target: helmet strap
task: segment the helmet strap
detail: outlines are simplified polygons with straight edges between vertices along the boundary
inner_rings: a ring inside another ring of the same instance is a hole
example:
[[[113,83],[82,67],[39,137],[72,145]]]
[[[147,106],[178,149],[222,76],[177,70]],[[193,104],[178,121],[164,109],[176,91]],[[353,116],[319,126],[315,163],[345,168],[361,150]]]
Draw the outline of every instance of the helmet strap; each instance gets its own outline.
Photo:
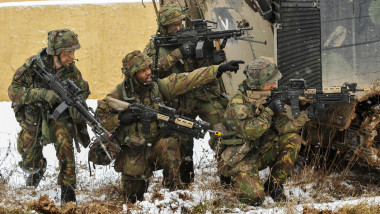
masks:
[[[69,66],[67,66],[63,63],[62,62],[60,56],[60,54],[57,55],[58,61],[64,68],[69,68]]]

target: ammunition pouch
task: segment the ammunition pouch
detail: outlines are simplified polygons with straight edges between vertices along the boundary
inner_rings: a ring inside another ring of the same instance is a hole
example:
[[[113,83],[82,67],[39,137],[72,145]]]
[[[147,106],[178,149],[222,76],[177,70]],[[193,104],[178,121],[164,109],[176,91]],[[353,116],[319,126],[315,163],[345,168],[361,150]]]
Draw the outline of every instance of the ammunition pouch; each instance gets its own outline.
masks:
[[[15,114],[16,120],[16,121],[20,123],[21,121],[25,120],[25,116],[24,113],[26,105],[22,105],[17,103],[12,103],[12,107]]]
[[[105,166],[110,164],[111,162],[107,155],[98,142],[95,142],[100,139],[97,139],[93,142],[95,143],[90,144],[90,147],[88,155],[88,160],[94,163],[94,164],[101,165]]]
[[[123,172],[123,174],[133,177],[143,175],[148,164],[147,160],[146,147],[146,140],[137,136],[128,136],[128,135],[124,138],[124,142],[122,144],[122,150],[120,154],[117,158],[115,162],[114,168],[116,172]]]
[[[106,148],[106,149],[111,156],[116,157],[120,156],[120,148],[116,146],[112,146],[115,144],[111,144],[107,142],[102,142],[101,138],[96,138],[94,142],[89,146],[88,160],[94,163],[94,164],[101,165],[105,166],[110,164],[112,162],[111,161],[104,150],[103,149],[100,144],[101,142]]]
[[[43,112],[42,113],[42,135],[41,142],[42,146],[44,146],[50,143],[54,143],[57,141],[55,133],[55,128],[52,124],[50,118],[49,120],[50,115],[45,111]]]
[[[16,112],[16,119],[19,120],[20,120],[21,124],[22,127],[34,132],[38,130],[38,127],[41,123],[41,112],[39,108],[35,105],[31,104],[32,105],[25,105],[18,110],[18,112]]]
[[[145,172],[148,167],[149,164],[146,155],[146,151],[145,146],[141,147],[142,148],[137,149],[130,147],[126,147],[125,150],[125,155],[123,155],[122,160],[123,158],[122,165],[122,170],[123,174],[134,177],[144,175]]]

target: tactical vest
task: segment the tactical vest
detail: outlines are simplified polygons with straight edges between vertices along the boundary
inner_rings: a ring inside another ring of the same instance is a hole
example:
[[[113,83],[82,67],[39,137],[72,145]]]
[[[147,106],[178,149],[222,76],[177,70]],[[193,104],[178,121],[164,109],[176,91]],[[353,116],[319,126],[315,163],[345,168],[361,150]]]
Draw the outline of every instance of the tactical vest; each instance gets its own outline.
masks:
[[[36,105],[35,104],[27,105],[25,115],[30,115],[30,113],[28,113],[29,109],[33,109],[33,113],[37,118],[38,116],[38,125],[41,129],[42,135],[40,140],[43,145],[57,141],[55,134],[55,130],[54,127],[49,124],[50,122],[50,118],[49,120],[50,114],[52,109],[47,105],[43,105],[41,102],[40,104]],[[33,87],[31,88],[49,88],[38,76],[37,74],[34,74],[33,83]],[[38,61],[39,60],[47,65],[48,57],[48,56],[46,52],[46,48],[40,51],[35,57]],[[33,69],[32,69],[30,64],[26,64],[27,68],[34,73]]]
[[[120,126],[117,131],[124,134],[118,134],[118,139],[121,145],[128,145],[132,144],[140,145],[148,143],[152,143],[157,140],[160,134],[159,128],[157,122],[153,121],[150,128],[150,133],[142,133],[142,123],[140,122],[134,123],[128,126]],[[120,100],[130,103],[137,103],[142,104],[149,107],[157,109],[159,104],[163,104],[163,99],[158,86],[156,82],[153,82],[150,89],[147,90],[150,96],[143,98],[145,100],[141,100],[141,97],[135,97],[139,95],[135,91],[136,89],[132,81],[124,81],[117,86],[117,90],[120,95]]]
[[[261,112],[265,107],[264,106],[267,102],[268,94],[266,91],[262,91],[246,90],[244,86],[240,85],[237,95],[241,95],[242,99],[233,99],[230,101],[230,105],[236,103],[244,103],[250,105],[250,109],[254,110],[254,115],[259,115]],[[249,142],[249,141],[242,138],[244,137],[234,131],[230,131],[225,134],[223,134],[223,139],[221,140],[221,144],[226,145],[238,145],[243,144]]]

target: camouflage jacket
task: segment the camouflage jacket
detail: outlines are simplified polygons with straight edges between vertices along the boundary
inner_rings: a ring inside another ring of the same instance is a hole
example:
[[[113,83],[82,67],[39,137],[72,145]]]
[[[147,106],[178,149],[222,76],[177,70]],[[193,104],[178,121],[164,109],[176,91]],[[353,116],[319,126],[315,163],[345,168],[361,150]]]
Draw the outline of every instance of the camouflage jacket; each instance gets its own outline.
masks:
[[[197,68],[213,65],[209,60],[197,60],[196,62],[192,59],[184,59],[181,53],[177,47],[159,47],[158,63],[157,63],[159,70],[158,77],[161,78],[169,76],[170,74],[177,73],[189,72]],[[192,112],[194,111],[194,106],[185,104],[183,103],[193,103],[197,100],[200,100],[208,102],[212,100],[216,100],[221,99],[222,89],[220,84],[221,80],[215,80],[206,85],[208,87],[202,87],[190,94],[187,94],[186,97],[181,96],[178,99],[168,100],[168,105],[172,107],[177,109],[177,113],[188,116],[192,116]],[[156,57],[156,49],[154,45],[153,39],[152,38],[145,48],[143,52],[153,60],[153,65],[155,65]]]
[[[116,86],[107,96],[131,103],[139,103],[154,108],[158,108],[158,104],[163,103],[167,100],[172,99],[180,95],[182,95],[202,86],[214,80],[219,66],[210,66],[210,67],[198,69],[190,73],[173,74],[166,78],[160,79],[149,86],[143,86],[137,82],[134,78],[130,81],[124,81]],[[121,126],[118,120],[119,113],[110,107],[105,99],[98,101],[98,106],[96,112],[100,117],[106,129],[110,131],[115,131],[119,144],[127,143],[133,140],[139,141],[140,139],[144,139],[146,143],[157,140],[157,136],[161,134],[158,125],[153,121],[151,125],[151,133],[147,134],[142,132],[141,128],[142,126],[141,121],[128,126]]]
[[[9,97],[13,103],[23,105],[28,104],[32,104],[36,102],[40,102],[40,99],[36,96],[38,88],[45,88],[49,89],[45,83],[40,79],[30,66],[30,63],[33,58],[40,57],[45,64],[48,69],[52,70],[53,64],[52,58],[46,54],[46,49],[44,49],[39,52],[39,54],[28,58],[26,62],[20,67],[16,71],[13,77],[12,82],[8,90]],[[63,70],[58,73],[59,77],[63,80],[72,80],[82,90],[82,94],[85,99],[87,99],[90,93],[89,87],[87,82],[83,79],[81,74],[78,68],[76,67],[74,61],[69,68]],[[42,103],[47,110],[54,110],[45,103]]]
[[[16,119],[20,121],[24,120],[22,111],[25,106],[31,106],[38,107],[41,113],[51,112],[55,109],[45,102],[37,95],[40,88],[49,89],[47,85],[41,80],[32,68],[30,63],[33,58],[40,57],[42,61],[46,66],[49,71],[53,70],[53,58],[46,53],[46,48],[43,48],[38,54],[27,59],[25,63],[15,71],[12,82],[8,89],[8,93],[9,97],[12,102],[12,106],[16,114]],[[69,68],[65,68],[56,73],[62,80],[66,80],[70,79],[82,90],[82,94],[85,99],[87,99],[90,93],[89,86],[87,82],[83,79],[81,74],[78,68],[76,67],[74,61]],[[83,136],[86,140],[82,139],[81,142],[88,141],[88,136]],[[81,124],[82,127],[86,127],[85,124]],[[77,136],[81,137],[81,132]],[[19,118],[17,118],[18,114]]]
[[[287,114],[284,112],[274,115],[273,111],[266,106],[266,98],[262,98],[252,97],[250,92],[254,92],[256,91],[245,90],[245,88],[242,84],[237,93],[230,101],[225,113],[225,122],[230,130],[236,131],[237,137],[245,139],[254,144],[259,144],[261,138],[262,138],[269,133],[275,133],[281,135],[288,133],[298,132],[309,119],[305,112],[301,112],[301,114],[295,117],[289,118]]]

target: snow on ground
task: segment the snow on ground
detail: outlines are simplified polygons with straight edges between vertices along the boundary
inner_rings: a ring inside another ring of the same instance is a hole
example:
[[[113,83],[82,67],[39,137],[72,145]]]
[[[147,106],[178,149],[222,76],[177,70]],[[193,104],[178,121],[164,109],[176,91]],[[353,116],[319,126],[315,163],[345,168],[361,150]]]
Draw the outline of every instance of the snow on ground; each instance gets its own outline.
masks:
[[[3,7],[37,7],[42,6],[61,5],[63,6],[68,5],[81,5],[85,4],[102,5],[108,4],[129,3],[141,3],[141,0],[59,0],[57,1],[33,1],[13,2],[8,2],[0,3],[0,8]],[[152,1],[146,1],[148,3]]]
[[[0,102],[0,117],[2,121],[0,125],[0,179],[7,179],[7,195],[20,205],[28,201],[38,200],[40,196],[47,194],[58,206],[60,203],[60,189],[57,184],[58,168],[58,163],[53,145],[50,144],[44,147],[43,153],[47,161],[47,170],[44,178],[36,189],[25,186],[25,180],[27,176],[17,165],[21,158],[17,151],[16,141],[18,132],[20,128],[14,117],[10,102]],[[196,140],[194,149],[195,175],[195,181],[191,188],[187,190],[170,191],[162,187],[160,183],[162,179],[162,171],[156,171],[151,181],[148,191],[144,196],[144,201],[137,202],[135,207],[139,207],[139,210],[128,210],[128,212],[135,213],[180,213],[186,209],[190,211],[193,207],[203,203],[211,202],[220,196],[220,189],[207,189],[205,184],[217,183],[218,179],[216,175],[216,164],[213,158],[213,153],[207,143],[209,136],[202,140]],[[106,199],[105,195],[95,197],[90,193],[105,185],[111,184],[120,185],[120,174],[115,172],[113,168],[109,166],[97,166],[93,169],[91,178],[88,167],[87,157],[88,149],[81,147],[81,153],[76,152],[77,172],[77,200],[79,205],[95,200],[102,201]],[[296,212],[302,212],[303,206],[307,206],[322,209],[327,209],[336,210],[347,204],[356,204],[360,203],[364,200],[370,204],[380,204],[380,196],[357,199],[346,199],[322,204],[314,203],[310,193],[313,185],[307,184],[302,187],[290,183],[286,187],[287,195],[291,194],[293,198],[299,198],[299,204],[294,206],[292,210]],[[262,207],[240,206],[235,206],[240,208],[224,208],[222,212],[237,213],[245,212],[250,213],[288,213],[287,207],[277,207],[271,198],[267,197]],[[94,109],[96,106],[96,100],[88,100],[88,105]],[[268,173],[268,168],[260,173],[263,180]],[[155,200],[153,196],[159,194],[161,198]],[[0,206],[4,206],[4,200],[0,199]],[[124,205],[124,211],[126,212],[128,208]]]

